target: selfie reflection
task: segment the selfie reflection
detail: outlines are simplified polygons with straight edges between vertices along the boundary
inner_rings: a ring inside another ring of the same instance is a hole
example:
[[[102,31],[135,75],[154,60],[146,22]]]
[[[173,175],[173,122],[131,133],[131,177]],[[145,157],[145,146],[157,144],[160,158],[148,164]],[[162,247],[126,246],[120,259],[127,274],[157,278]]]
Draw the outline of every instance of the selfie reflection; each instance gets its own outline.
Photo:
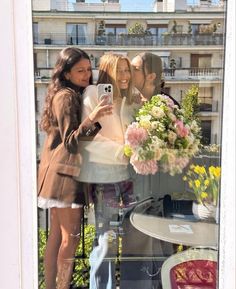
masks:
[[[39,244],[39,289],[65,289],[78,288],[101,289],[122,289],[217,288],[218,280],[219,197],[220,193],[221,163],[220,153],[221,139],[222,101],[225,9],[223,1],[173,1],[150,1],[150,8],[137,5],[127,9],[123,1],[56,1],[45,1],[33,0],[33,7],[36,122],[39,129],[37,133]]]

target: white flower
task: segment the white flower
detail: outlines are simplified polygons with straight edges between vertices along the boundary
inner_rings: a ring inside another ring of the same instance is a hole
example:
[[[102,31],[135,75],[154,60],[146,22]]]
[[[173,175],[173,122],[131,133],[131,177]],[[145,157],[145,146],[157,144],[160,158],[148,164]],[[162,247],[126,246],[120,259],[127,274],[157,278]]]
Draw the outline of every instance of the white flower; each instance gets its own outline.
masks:
[[[170,130],[168,133],[168,139],[171,144],[174,144],[177,137],[176,133]]]
[[[155,152],[155,160],[159,161],[161,159],[163,155],[163,150],[161,149],[156,149]]]
[[[157,131],[162,132],[164,132],[166,129],[164,124],[160,123],[159,122],[157,129]]]
[[[200,132],[200,128],[196,121],[194,120],[193,120],[190,125],[191,132],[192,131],[194,132],[192,133],[198,134]]]
[[[144,115],[146,116],[141,116],[140,119],[139,123],[141,127],[142,127],[148,130],[151,129],[151,123],[150,119],[151,121],[151,116],[149,115]]]
[[[165,113],[162,108],[155,106],[153,106],[151,111],[150,114],[154,117],[158,119],[159,119],[165,116]]]
[[[136,118],[139,127],[146,131],[146,137],[145,142],[141,142],[136,146],[132,150],[131,160],[130,161],[134,168],[138,166],[140,168],[139,173],[144,174],[148,174],[153,173],[154,169],[150,171],[149,167],[154,168],[156,172],[158,167],[164,172],[168,172],[171,176],[181,172],[188,164],[190,158],[194,156],[199,151],[200,137],[200,129],[197,122],[185,119],[183,110],[180,110],[178,107],[171,104],[168,97],[163,95],[152,96],[152,99],[144,104],[142,108],[138,112]],[[176,123],[181,124],[180,128],[184,128],[188,133],[178,135],[175,131],[176,127]],[[126,138],[126,145],[130,146],[129,143]]]
[[[152,130],[154,130],[158,128],[159,122],[157,121],[153,121],[152,120],[151,125]]]
[[[170,113],[169,111],[168,116],[172,122],[175,122],[176,121],[176,117],[171,111]]]
[[[152,145],[153,145],[158,148],[159,147],[163,147],[164,145],[164,141],[159,138],[156,136],[152,136],[151,139]]]

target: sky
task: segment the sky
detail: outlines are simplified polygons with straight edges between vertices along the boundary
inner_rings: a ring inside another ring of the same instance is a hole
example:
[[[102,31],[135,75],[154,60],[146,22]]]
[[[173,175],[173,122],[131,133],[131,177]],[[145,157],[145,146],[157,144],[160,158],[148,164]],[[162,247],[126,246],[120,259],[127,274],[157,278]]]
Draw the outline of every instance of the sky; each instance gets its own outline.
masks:
[[[140,11],[145,12],[149,12],[153,11],[153,4],[154,0],[120,0],[121,7],[121,11],[135,11],[139,12]],[[86,0],[86,3],[101,3],[101,0]],[[198,3],[199,0],[187,0],[187,3],[190,4]],[[220,0],[212,0],[214,4],[214,2],[218,2]],[[71,2],[75,2],[77,0],[68,0]]]

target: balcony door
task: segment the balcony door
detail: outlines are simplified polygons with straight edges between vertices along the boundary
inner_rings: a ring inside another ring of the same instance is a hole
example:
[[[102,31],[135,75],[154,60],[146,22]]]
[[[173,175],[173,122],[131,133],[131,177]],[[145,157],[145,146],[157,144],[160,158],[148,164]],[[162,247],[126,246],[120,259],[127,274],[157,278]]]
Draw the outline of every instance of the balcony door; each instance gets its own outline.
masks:
[[[211,63],[212,55],[210,54],[191,54],[191,67],[194,68],[209,68],[211,67]]]
[[[167,33],[168,31],[168,25],[161,25],[161,24],[156,26],[152,25],[150,25],[149,24],[148,29],[151,33],[153,37],[154,44],[158,45],[156,44],[162,45],[164,41],[163,39],[164,37],[163,38],[164,33]]]
[[[86,24],[78,24],[69,23],[71,24],[67,24],[67,44],[69,45],[73,45],[86,44],[87,26]]]

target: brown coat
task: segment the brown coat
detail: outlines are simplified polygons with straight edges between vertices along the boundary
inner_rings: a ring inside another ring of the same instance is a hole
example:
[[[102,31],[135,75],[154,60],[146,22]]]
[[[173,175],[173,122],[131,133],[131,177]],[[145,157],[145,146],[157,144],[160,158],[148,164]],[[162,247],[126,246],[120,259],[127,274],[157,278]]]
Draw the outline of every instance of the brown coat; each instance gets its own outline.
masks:
[[[67,88],[58,92],[54,97],[52,104],[52,108],[54,120],[52,128],[45,141],[38,172],[38,195],[42,197],[55,199],[69,203],[75,202],[80,204],[85,200],[79,182],[75,181],[73,177],[78,177],[80,172],[80,168],[82,161],[80,153],[78,151],[78,143],[84,136],[84,132],[92,125],[89,119],[85,119],[82,123],[80,119],[81,115],[81,106],[79,100],[79,96],[71,89]]]

